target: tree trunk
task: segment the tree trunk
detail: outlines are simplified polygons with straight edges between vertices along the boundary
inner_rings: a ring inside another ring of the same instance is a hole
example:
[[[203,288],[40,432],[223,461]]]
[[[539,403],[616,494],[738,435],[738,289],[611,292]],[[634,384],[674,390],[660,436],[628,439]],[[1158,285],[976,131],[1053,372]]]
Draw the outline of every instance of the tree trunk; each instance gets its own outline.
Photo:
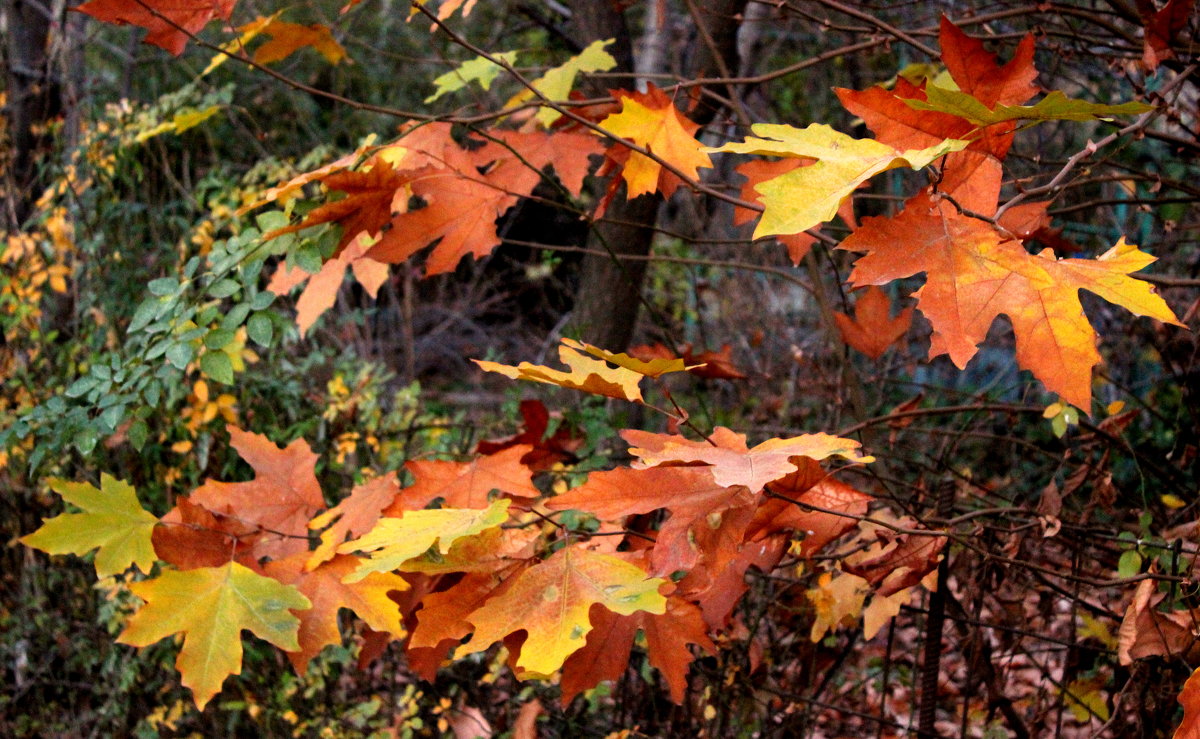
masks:
[[[58,89],[50,72],[46,50],[52,18],[51,8],[37,0],[4,0],[5,53],[8,70],[7,102],[8,134],[11,146],[5,185],[8,192],[5,209],[6,227],[15,232],[28,216],[38,193],[38,159],[47,142],[47,135],[38,128],[58,114],[60,107]]]
[[[625,349],[632,339],[639,311],[642,283],[647,263],[643,258],[650,254],[655,222],[661,197],[656,193],[642,196],[630,201],[619,195],[610,203],[604,221],[596,224],[589,235],[587,246],[600,254],[588,254],[582,263],[581,282],[569,331],[586,341],[611,350]],[[693,47],[697,50],[689,66],[689,76],[722,76],[722,70],[737,70],[737,22],[748,0],[715,0],[692,4],[694,21],[705,24]],[[590,0],[572,4],[575,32],[587,40],[614,38],[616,42],[611,49],[621,71],[630,72],[635,69],[630,34],[623,14],[611,0]],[[691,115],[701,126],[712,120],[718,109],[711,105],[702,103]]]

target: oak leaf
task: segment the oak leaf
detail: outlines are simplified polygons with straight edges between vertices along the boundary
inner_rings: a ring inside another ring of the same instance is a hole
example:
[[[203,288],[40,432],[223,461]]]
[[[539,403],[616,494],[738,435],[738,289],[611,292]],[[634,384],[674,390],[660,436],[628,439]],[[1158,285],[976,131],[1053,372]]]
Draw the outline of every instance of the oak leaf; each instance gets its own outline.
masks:
[[[552,510],[577,509],[593,513],[603,520],[667,509],[671,514],[659,530],[651,558],[651,569],[654,574],[667,574],[682,569],[690,569],[702,554],[723,560],[729,557],[714,550],[723,543],[726,549],[735,549],[749,520],[756,497],[746,487],[739,485],[728,486],[713,480],[712,467],[656,467],[647,469],[620,468],[590,473],[584,484],[548,500],[545,506]],[[736,531],[725,529],[734,542],[705,542],[697,532],[713,523],[719,528],[726,522],[723,513],[730,509],[744,508],[746,513]]]
[[[952,90],[933,85],[925,85],[925,99],[905,99],[904,103],[919,111],[935,111],[960,117],[977,126],[984,127],[1015,120],[1027,120],[1046,121],[1052,120],[1087,121],[1119,115],[1130,115],[1143,113],[1153,109],[1150,105],[1139,102],[1128,102],[1120,104],[1102,104],[1068,98],[1062,91],[1052,91],[1044,98],[1031,106],[1013,106],[998,104],[991,108],[972,96],[960,90]]]
[[[622,616],[641,611],[659,614],[666,612],[666,599],[658,590],[667,581],[648,577],[642,568],[617,556],[594,552],[577,545],[569,545],[554,553],[550,558],[520,573],[505,592],[488,600],[466,618],[475,627],[471,641],[459,649],[459,656],[480,652],[509,635],[522,630],[528,633],[518,663],[522,678],[550,675],[561,667],[566,658],[585,645],[585,638],[592,629],[588,611],[594,603]]]
[[[256,546],[263,536],[259,528],[230,516],[215,514],[203,506],[192,503],[187,496],[179,498],[175,507],[160,519],[161,525],[154,529],[152,540],[157,557],[183,571],[203,567],[220,567],[234,560],[253,569],[257,567],[258,554]]]
[[[1048,250],[1034,256],[985,221],[961,215],[949,202],[933,200],[924,193],[910,200],[898,216],[868,218],[839,248],[868,253],[857,261],[850,278],[853,285],[877,285],[925,271],[926,284],[916,292],[917,306],[933,325],[930,357],[946,353],[961,370],[974,355],[995,318],[1002,313],[1010,317],[1016,337],[1017,360],[1051,390],[1085,411],[1090,409],[1092,368],[1100,362],[1095,333],[1079,304],[1078,289],[1086,289],[1137,314],[1180,326],[1172,311],[1149,283],[1128,276],[1155,260],[1122,240],[1097,259],[1056,259]]]
[[[135,25],[149,30],[144,42],[158,46],[176,56],[181,54],[191,36],[196,34],[215,18],[226,20],[230,18],[237,0],[91,0],[73,9],[91,16],[98,20],[119,25]]]
[[[219,690],[226,676],[240,673],[242,656],[241,630],[245,629],[286,651],[298,651],[297,633],[300,620],[290,612],[311,608],[311,602],[293,587],[256,573],[237,563],[231,562],[224,566],[165,572],[157,578],[130,584],[130,590],[146,603],[129,619],[117,642],[142,648],[177,633],[184,633],[183,645],[176,662],[183,684],[192,689],[197,707],[202,709]]]
[[[687,673],[693,657],[687,646],[692,643],[714,656],[718,651],[708,635],[707,626],[697,605],[673,596],[667,599],[666,611],[659,615],[641,611],[623,617],[599,605],[592,606],[589,617],[594,629],[588,634],[585,646],[568,657],[562,667],[561,702],[565,708],[577,694],[596,686],[600,682],[619,679],[628,666],[629,656],[639,631],[644,635],[649,663],[662,674],[674,703],[682,704],[687,689]]]
[[[508,519],[509,499],[499,499],[486,509],[467,509],[449,508],[409,511],[399,518],[383,518],[364,536],[341,545],[338,549],[339,553],[367,552],[369,557],[359,564],[358,568],[343,580],[348,583],[358,582],[371,573],[401,569],[404,563],[423,554],[436,543],[441,554],[447,554],[457,539],[471,536],[500,525]]]
[[[649,151],[660,159],[672,165],[693,180],[698,178],[698,168],[710,168],[712,163],[703,146],[694,136],[699,126],[684,116],[662,90],[649,83],[646,93],[617,90],[614,94],[622,103],[622,112],[607,116],[599,126],[615,136],[623,138]],[[627,197],[631,199],[640,195],[660,191],[667,197],[671,196],[682,182],[678,176],[667,170],[658,162],[640,153],[625,149],[622,155],[623,161],[622,175],[627,187]]]
[[[1033,64],[1034,42],[1032,35],[1024,35],[1011,59],[1003,65],[998,64],[996,57],[985,49],[982,41],[967,35],[943,15],[940,23],[939,38],[943,62],[958,88],[990,107],[996,104],[1013,105],[1023,103],[1040,90],[1034,82],[1038,73]]]
[[[542,401],[534,399],[521,400],[519,411],[522,417],[524,431],[506,438],[480,441],[475,448],[476,454],[490,455],[517,445],[531,445],[531,450],[521,457],[521,462],[533,470],[548,470],[557,463],[569,463],[576,460],[575,452],[584,444],[585,438],[567,423],[562,423],[550,437],[546,439],[546,433],[549,427],[550,415]]]
[[[59,494],[65,502],[82,509],[80,513],[65,513],[45,521],[38,530],[20,539],[23,544],[51,554],[71,554],[82,555],[97,549],[94,564],[97,575],[102,578],[123,572],[132,565],[148,575],[157,558],[152,544],[152,532],[160,521],[140,506],[134,487],[103,473],[99,490],[91,484],[54,479],[49,482],[50,488]]]
[[[500,373],[510,378],[550,384],[604,396],[636,402],[644,402],[639,384],[644,375],[633,370],[622,367],[611,367],[603,361],[590,358],[572,348],[565,341],[559,348],[559,359],[569,367],[568,372],[526,362],[511,366],[483,360],[472,360],[484,371]]]
[[[837,455],[852,462],[869,463],[875,458],[861,455],[859,442],[822,433],[804,435],[788,438],[772,438],[749,449],[745,436],[724,427],[717,427],[706,441],[692,441],[680,436],[625,429],[620,435],[631,445],[630,454],[638,458],[632,466],[638,469],[673,463],[703,463],[711,466],[712,475],[717,484],[727,486],[744,486],[752,492],[759,492],[769,483],[795,471],[798,467],[792,457],[804,457],[819,461]]]
[[[268,64],[285,59],[300,49],[307,47],[314,49],[331,64],[337,64],[347,58],[346,51],[333,37],[329,28],[321,24],[303,25],[279,20],[276,15],[269,17],[260,17],[248,24],[240,26],[237,30],[243,34],[265,35],[270,39],[256,49],[253,56],[253,61],[259,64]]]
[[[912,318],[912,308],[904,308],[896,318],[891,318],[891,303],[882,289],[872,286],[863,292],[855,304],[853,319],[839,311],[833,315],[842,337],[846,343],[872,359],[878,359],[909,330]]]
[[[1177,698],[1178,702],[1183,706],[1184,714],[1181,723],[1173,735],[1173,739],[1200,739],[1200,668],[1192,673],[1184,684]]]
[[[405,467],[414,477],[414,483],[402,491],[393,504],[384,510],[385,516],[397,516],[406,511],[423,509],[436,499],[441,499],[443,507],[456,508],[488,508],[490,493],[494,490],[520,497],[537,498],[542,494],[532,483],[532,472],[522,461],[532,448],[526,445],[517,445],[491,455],[481,455],[465,463],[434,460],[413,460],[405,463]]]
[[[288,657],[298,674],[304,674],[310,661],[326,646],[341,643],[341,633],[338,626],[338,611],[343,608],[351,610],[374,631],[389,633],[393,639],[403,638],[405,632],[398,604],[388,596],[390,592],[408,590],[408,583],[398,574],[376,572],[357,582],[348,585],[342,580],[352,574],[359,565],[358,557],[339,555],[310,569],[307,554],[302,552],[284,559],[268,562],[264,568],[264,574],[286,585],[292,585],[312,603],[311,609],[301,612],[297,638],[299,650],[288,652]]]
[[[311,570],[334,557],[336,548],[344,542],[347,536],[362,536],[373,528],[386,510],[395,500],[401,489],[395,472],[391,472],[354,487],[350,495],[335,506],[310,520],[307,527],[314,531],[330,527],[320,535],[320,545],[308,555],[306,569]]]
[[[869,583],[863,578],[852,574],[825,572],[818,577],[816,587],[806,590],[806,596],[815,609],[815,617],[809,637],[813,643],[819,642],[827,632],[851,625],[862,615],[865,599],[870,590]]]
[[[1174,58],[1172,42],[1188,25],[1194,11],[1196,0],[1170,0],[1160,9],[1156,9],[1153,0],[1138,0],[1137,5],[1144,27],[1143,52],[1143,64],[1146,69],[1153,72],[1162,61]]]
[[[349,269],[357,281],[372,298],[376,297],[379,289],[388,279],[389,265],[364,256],[373,243],[365,232],[360,232],[359,237],[350,243],[336,256],[325,262],[316,274],[310,274],[297,265],[288,266],[281,264],[274,274],[266,289],[278,295],[284,295],[297,285],[308,282],[296,303],[297,315],[296,322],[302,337],[320,315],[333,306],[342,285],[345,272]]]
[[[1133,598],[1125,612],[1118,633],[1118,659],[1121,665],[1130,665],[1134,660],[1154,656],[1172,657],[1177,656],[1195,657],[1198,644],[1193,628],[1200,610],[1179,609],[1169,612],[1159,611],[1157,607],[1165,599],[1165,594],[1157,592],[1157,582],[1146,578],[1139,583]]]
[[[822,124],[812,124],[802,130],[783,124],[753,124],[752,131],[757,135],[739,143],[728,143],[711,151],[766,155],[815,160],[812,164],[794,169],[755,186],[765,209],[754,233],[754,238],[778,234],[797,234],[832,219],[844,202],[860,185],[879,173],[899,167],[922,168],[950,152],[963,150],[970,142],[948,139],[919,150],[899,151],[888,145],[871,139],[856,139]]]
[[[614,43],[613,39],[593,41],[577,55],[560,65],[549,70],[531,82],[530,86],[546,99],[552,102],[563,102],[568,100],[578,75],[600,71],[607,71],[617,66],[617,60],[604,49]],[[537,112],[535,119],[544,127],[548,128],[562,116],[558,111],[548,107],[544,107]],[[505,109],[514,107],[535,97],[533,90],[526,89],[516,95],[505,104]]]
[[[317,456],[303,439],[297,439],[281,450],[265,436],[249,433],[228,425],[232,445],[256,473],[255,480],[233,483],[208,480],[191,494],[190,500],[214,513],[231,517],[241,522],[262,528],[263,535],[256,545],[256,552],[261,556],[280,558],[308,550],[307,525],[310,518],[325,505],[321,489],[315,475]]]
[[[489,89],[491,84],[504,68],[498,64],[482,55],[460,64],[453,69],[435,78],[432,82],[436,89],[433,95],[428,96],[423,102],[429,104],[443,96],[462,89],[474,81],[485,91]],[[491,57],[511,65],[515,63],[519,53],[518,51],[493,53]]]
[[[758,539],[783,531],[796,531],[804,534],[796,554],[802,557],[811,557],[832,542],[855,527],[857,518],[864,516],[873,497],[841,481],[831,478],[813,462],[807,462],[798,472],[768,485],[768,490],[775,496],[759,507],[750,526],[747,538]],[[797,480],[806,476],[809,480]]]
[[[759,184],[787,173],[799,167],[811,164],[812,160],[787,158],[774,161],[764,160],[751,160],[738,165],[734,171],[746,179],[739,192],[739,198],[746,201],[761,202],[757,188]],[[808,253],[817,237],[805,232],[775,235],[775,239],[785,246],[792,264],[797,266]],[[733,225],[738,226],[752,222],[759,218],[759,212],[740,206],[734,206]],[[849,196],[840,205],[838,213],[849,226],[855,227],[857,223],[854,216],[853,199]]]

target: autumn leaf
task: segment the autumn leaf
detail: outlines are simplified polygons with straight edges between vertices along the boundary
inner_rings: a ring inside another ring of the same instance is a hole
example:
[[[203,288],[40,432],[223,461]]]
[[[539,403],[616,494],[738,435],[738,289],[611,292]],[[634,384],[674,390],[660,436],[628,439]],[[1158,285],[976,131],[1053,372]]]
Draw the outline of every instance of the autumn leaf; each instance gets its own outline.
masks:
[[[264,574],[286,585],[292,585],[311,602],[311,609],[300,612],[297,636],[299,650],[288,652],[288,657],[299,675],[305,674],[309,662],[326,646],[342,642],[337,613],[343,608],[351,610],[373,630],[390,634],[393,639],[401,639],[405,633],[398,604],[388,596],[390,592],[407,590],[409,586],[402,576],[391,573],[376,572],[350,585],[342,581],[354,572],[360,563],[357,557],[339,555],[310,569],[307,554],[302,552],[283,559],[265,564]]]
[[[177,633],[184,634],[183,645],[176,662],[185,686],[192,689],[197,706],[201,710],[218,691],[227,675],[240,673],[242,657],[241,631],[245,629],[286,651],[298,651],[297,633],[300,620],[289,611],[308,609],[312,603],[293,587],[255,573],[242,565],[232,562],[224,566],[165,572],[158,578],[129,584],[130,590],[146,603],[129,619],[117,642],[142,648]]]
[[[455,540],[447,553],[431,550],[420,556],[406,561],[401,568],[404,572],[417,572],[429,574],[464,572],[494,572],[509,566],[516,560],[527,560],[535,555],[536,544],[541,536],[541,530],[533,525],[519,528],[490,528],[471,536]]]
[[[237,0],[91,0],[73,9],[91,16],[101,21],[121,25],[135,25],[148,29],[144,42],[158,46],[176,56],[181,54],[191,36],[196,34],[215,18],[229,20]]]
[[[1177,698],[1178,702],[1183,706],[1184,712],[1183,720],[1173,735],[1173,739],[1200,739],[1200,669],[1197,669],[1189,676]]]
[[[1027,34],[1021,40],[1011,59],[1003,65],[998,64],[996,56],[985,50],[982,40],[969,36],[943,15],[940,23],[939,36],[943,62],[959,89],[990,107],[996,104],[1015,105],[1025,102],[1040,90],[1034,82],[1038,74],[1033,64],[1034,46],[1033,36]]]
[[[891,304],[885,292],[877,287],[873,286],[863,292],[855,304],[855,317],[852,319],[845,314],[836,311],[834,318],[844,341],[849,345],[872,359],[879,359],[892,344],[905,335],[911,325],[912,308],[904,308],[896,318],[891,317]]]
[[[811,160],[787,158],[774,161],[757,159],[744,162],[735,167],[735,172],[746,178],[738,194],[740,199],[752,202],[761,202],[759,193],[756,189],[759,184],[787,173],[799,167],[811,164]],[[808,253],[817,238],[805,232],[793,234],[782,234],[775,237],[786,248],[793,265],[798,265]],[[760,213],[751,209],[740,206],[734,206],[733,225],[738,226],[753,222],[759,218]],[[847,198],[843,203],[840,213],[845,214],[848,205],[852,210],[851,199]]]
[[[1063,92],[1055,90],[1032,106],[1011,106],[998,104],[992,109],[970,95],[959,90],[951,90],[932,85],[926,85],[924,99],[904,99],[906,104],[918,111],[935,111],[957,116],[981,127],[1017,120],[1047,121],[1051,120],[1086,121],[1120,115],[1133,115],[1153,110],[1152,106],[1139,102],[1128,102],[1116,105],[1092,103],[1082,100],[1068,98]]]
[[[409,642],[409,649],[423,649],[446,648],[460,641],[471,632],[473,626],[465,619],[490,598],[500,595],[512,586],[515,577],[525,567],[523,562],[501,573],[493,572],[469,573],[444,591],[431,593],[422,600],[422,608],[416,613],[417,623]]]
[[[810,634],[810,640],[814,643],[819,642],[827,632],[854,624],[862,614],[864,603],[870,588],[866,580],[853,574],[826,572],[819,575],[816,587],[806,590],[806,596],[813,606],[815,613],[815,617]]]
[[[277,16],[260,17],[248,24],[240,26],[237,30],[243,34],[264,35],[271,39],[259,46],[254,52],[253,61],[259,64],[268,64],[283,60],[302,48],[309,47],[316,51],[331,64],[337,64],[347,58],[345,50],[333,37],[329,28],[321,24],[303,25],[279,20]]]
[[[462,89],[474,81],[485,91],[490,89],[491,84],[504,68],[490,59],[480,56],[462,63],[450,71],[439,76],[432,81],[436,89],[434,94],[425,98],[424,103],[429,104],[443,96]],[[516,62],[519,51],[493,53],[491,56],[498,60],[511,65]]]
[[[876,540],[868,546],[842,558],[841,566],[844,571],[864,578],[875,588],[877,597],[887,597],[921,582],[936,569],[948,537],[932,530],[927,534],[901,533],[872,522],[860,522],[864,540],[872,536]],[[921,528],[912,517],[896,518],[884,510],[874,512],[873,518],[877,520],[892,518],[892,526],[914,530]]]
[[[916,292],[917,306],[933,325],[930,357],[946,353],[961,370],[974,355],[995,318],[1003,312],[1013,322],[1019,366],[1030,370],[1047,388],[1083,410],[1090,410],[1092,368],[1100,361],[1095,334],[1079,302],[1078,289],[1086,289],[1137,314],[1180,326],[1172,311],[1148,283],[1128,276],[1155,260],[1123,240],[1097,259],[1056,259],[1048,250],[1034,256],[984,221],[962,215],[948,203],[922,194],[911,200],[897,217],[871,217],[838,248],[867,253],[857,261],[850,279],[854,285],[879,285],[925,271],[926,284]]]
[[[1137,5],[1144,28],[1143,51],[1143,65],[1151,72],[1155,71],[1161,62],[1173,58],[1172,41],[1187,27],[1195,8],[1196,0],[1170,0],[1160,9],[1156,9],[1152,0],[1138,0]]]
[[[278,295],[284,295],[297,285],[308,282],[296,304],[297,312],[296,322],[302,337],[320,315],[334,305],[345,274],[348,267],[357,281],[372,298],[376,297],[379,289],[388,279],[389,266],[364,255],[373,244],[364,232],[360,232],[358,238],[350,243],[336,256],[326,261],[315,275],[306,272],[300,267],[281,264],[274,274],[266,289]]]
[[[106,577],[123,572],[132,565],[148,575],[157,558],[150,537],[159,520],[140,506],[134,487],[103,473],[99,490],[92,484],[51,479],[48,485],[68,503],[81,509],[81,513],[65,513],[45,521],[38,530],[20,539],[23,544],[51,554],[68,554],[83,555],[97,549],[94,564],[98,577]]]
[[[664,614],[654,614],[643,611],[623,616],[597,605],[592,606],[589,617],[594,629],[588,634],[585,646],[568,657],[562,667],[561,704],[566,707],[576,695],[602,682],[620,679],[627,668],[630,654],[639,630],[644,636],[649,663],[660,672],[668,686],[672,701],[681,705],[686,694],[688,669],[694,658],[687,645],[693,644],[714,655],[718,652],[707,633],[707,626],[697,605],[677,597],[668,597]]]
[[[861,455],[859,442],[822,433],[809,434],[788,438],[772,438],[749,449],[745,436],[724,427],[716,427],[707,441],[692,441],[677,435],[660,434],[636,430],[625,430],[620,434],[631,446],[629,453],[638,458],[632,465],[637,469],[672,463],[704,463],[710,465],[714,481],[723,486],[745,486],[753,492],[761,491],[767,484],[797,470],[797,464],[790,458],[803,457],[819,461],[834,456],[840,456],[852,462],[869,463],[875,458]]]
[[[407,511],[423,509],[439,498],[445,508],[489,508],[489,497],[493,490],[520,497],[535,498],[542,494],[532,483],[532,471],[521,461],[533,448],[524,444],[505,449],[494,454],[477,456],[467,463],[435,460],[409,460],[404,467],[414,476],[414,483],[403,490],[392,505],[385,509],[384,516],[398,516]]]
[[[585,645],[585,637],[593,628],[588,616],[590,607],[597,603],[622,616],[642,611],[660,614],[666,611],[666,599],[658,591],[664,580],[648,577],[641,568],[616,556],[591,551],[578,545],[570,545],[559,550],[545,561],[521,572],[505,592],[488,600],[467,617],[475,630],[470,642],[458,650],[458,656],[480,652],[512,633],[523,630],[527,633],[518,664],[522,678],[548,676],[560,668],[567,657]]]
[[[345,578],[343,582],[354,583],[375,572],[386,572],[402,568],[403,563],[423,554],[436,543],[440,553],[447,554],[458,539],[471,536],[508,521],[509,499],[498,499],[485,509],[465,509],[449,508],[409,511],[399,518],[383,518],[366,534],[360,538],[341,545],[337,551],[344,554],[359,552],[367,552],[369,557],[361,562],[356,570]]]
[[[797,472],[767,486],[774,497],[764,502],[757,510],[747,533],[747,539],[758,539],[783,531],[803,532],[797,553],[800,557],[811,557],[838,538],[855,527],[857,518],[865,516],[872,497],[839,480],[831,478],[814,461],[803,464]]]
[[[256,567],[258,556],[256,546],[262,538],[262,532],[255,526],[240,521],[233,517],[215,514],[202,506],[193,503],[185,496],[177,499],[176,507],[162,517],[152,536],[153,545],[158,558],[182,570],[206,567],[220,567],[234,560],[250,567]]]
[[[600,122],[600,127],[615,136],[620,137],[648,150],[660,159],[672,165],[692,179],[698,178],[698,168],[710,168],[712,164],[702,144],[693,136],[700,126],[683,116],[662,90],[649,83],[646,93],[614,92],[622,104],[622,111],[609,116]],[[622,176],[627,186],[627,197],[631,199],[640,195],[660,191],[666,196],[672,195],[682,181],[673,173],[664,169],[660,163],[640,153],[627,150],[628,157],[623,163]]]
[[[241,522],[261,527],[263,535],[256,548],[261,555],[279,559],[308,549],[308,520],[326,504],[315,474],[316,456],[303,439],[297,439],[282,450],[264,436],[246,432],[228,425],[232,445],[256,473],[255,479],[247,482],[232,483],[209,480],[191,494],[190,500],[214,513],[232,517]]]
[[[617,366],[651,378],[657,378],[664,374],[695,369],[686,365],[685,360],[678,358],[666,358],[656,357],[647,359],[624,353],[614,353],[590,344],[580,342],[567,338],[562,338],[562,344],[573,349],[585,352]]]
[[[709,151],[766,155],[817,160],[812,164],[797,168],[755,186],[765,209],[754,233],[755,238],[778,234],[797,234],[832,219],[853,191],[876,174],[899,167],[922,168],[948,153],[964,149],[970,142],[950,139],[920,150],[899,151],[872,139],[856,139],[822,124],[812,124],[802,130],[782,124],[753,124],[752,131],[757,135],[739,143],[729,143]]]
[[[1169,612],[1158,611],[1158,607],[1166,595],[1157,591],[1157,582],[1149,578],[1139,582],[1132,599],[1124,614],[1118,633],[1117,659],[1121,665],[1130,665],[1135,660],[1155,656],[1195,658],[1198,644],[1193,628],[1200,610],[1179,609]]]
[[[578,54],[559,66],[552,68],[531,82],[530,86],[546,99],[552,102],[563,102],[568,100],[578,75],[601,71],[607,71],[617,66],[617,60],[604,49],[615,41],[607,39],[593,41]],[[536,113],[535,120],[547,129],[562,116],[554,108],[544,107]],[[534,98],[535,94],[532,90],[526,89],[511,98],[505,105],[506,109],[515,107]]]
[[[306,569],[311,570],[334,557],[336,548],[344,542],[347,536],[361,536],[372,529],[400,492],[400,487],[396,474],[392,472],[355,486],[350,495],[335,506],[310,520],[307,527],[314,531],[330,527],[320,535],[320,544],[308,557]]]
[[[572,348],[565,341],[559,348],[559,359],[568,366],[569,372],[524,362],[514,367],[484,360],[472,360],[484,371],[500,373],[510,378],[550,384],[604,396],[636,402],[644,402],[639,384],[644,374],[622,367],[611,367],[603,361],[591,359]]]
[[[613,520],[623,516],[649,513],[659,509],[666,509],[672,513],[659,530],[651,558],[651,567],[654,574],[668,574],[678,570],[691,568],[699,557],[705,554],[721,559],[715,548],[726,542],[713,542],[713,547],[706,552],[702,538],[694,532],[701,526],[708,526],[714,521],[719,528],[725,521],[724,512],[731,508],[745,508],[748,514],[755,499],[753,492],[740,485],[728,486],[713,480],[712,467],[655,467],[647,469],[620,468],[590,473],[584,484],[548,500],[545,506],[552,510],[581,510],[593,513],[603,520]],[[738,521],[740,528],[725,531],[736,539],[731,548],[736,548],[750,516],[746,515]]]
[[[533,470],[551,469],[555,463],[568,463],[576,459],[575,453],[585,442],[585,438],[568,423],[562,423],[549,438],[544,438],[549,427],[550,414],[542,402],[535,399],[527,399],[520,402],[519,411],[523,420],[524,431],[506,438],[480,441],[475,448],[476,454],[489,455],[519,445],[530,445],[532,449],[521,457],[521,462]]]

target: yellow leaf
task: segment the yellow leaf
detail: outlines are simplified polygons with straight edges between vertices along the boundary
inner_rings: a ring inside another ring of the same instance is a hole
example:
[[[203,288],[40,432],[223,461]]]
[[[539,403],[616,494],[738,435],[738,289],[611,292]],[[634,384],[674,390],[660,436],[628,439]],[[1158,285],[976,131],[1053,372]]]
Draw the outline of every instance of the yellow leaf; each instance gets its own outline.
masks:
[[[622,112],[606,117],[599,126],[612,134],[629,140],[677,168],[690,178],[696,179],[699,167],[709,168],[713,165],[702,144],[693,137],[699,126],[682,115],[665,93],[651,85],[646,93],[621,94]],[[629,198],[661,189],[659,182],[663,169],[660,163],[637,152],[631,152],[622,172],[627,188]]]
[[[449,508],[409,511],[399,518],[383,518],[372,530],[362,537],[341,545],[337,551],[341,553],[368,552],[370,557],[363,561],[353,573],[344,578],[343,582],[354,583],[374,572],[387,572],[401,568],[404,562],[424,554],[436,542],[441,553],[448,554],[455,541],[500,525],[508,519],[508,510],[511,500],[498,499],[485,509],[469,509]]]
[[[647,361],[636,358],[624,353],[614,353],[593,345],[564,338],[561,343],[575,350],[580,350],[618,366],[638,373],[647,377],[655,378],[667,373],[685,371],[702,365],[687,366],[682,358],[666,359],[660,358]]]
[[[810,636],[812,642],[819,642],[827,632],[852,623],[862,614],[865,597],[871,588],[864,578],[842,572],[835,578],[833,573],[827,572],[818,577],[817,587],[807,590],[806,595],[815,608],[815,617]]]
[[[970,142],[950,138],[926,149],[900,151],[872,139],[856,139],[822,124],[812,124],[802,130],[782,124],[754,124],[751,129],[761,138],[751,137],[740,143],[729,143],[709,151],[767,155],[817,160],[814,164],[797,168],[755,186],[765,210],[754,234],[755,238],[771,235],[799,233],[834,218],[843,200],[874,175],[898,167],[923,168],[945,154],[964,149]]]
[[[612,39],[594,41],[580,53],[563,64],[549,70],[540,77],[532,81],[531,86],[547,99],[556,103],[568,100],[578,74],[609,70],[617,65],[616,59],[603,49],[615,41]],[[534,118],[543,126],[549,128],[561,115],[551,108],[542,108]],[[504,105],[506,109],[515,107],[533,98],[535,93],[527,89],[513,97]]]
[[[588,610],[597,603],[622,616],[641,611],[662,615],[666,610],[666,599],[658,591],[664,580],[650,577],[638,566],[617,557],[569,545],[544,561],[522,572],[507,590],[487,601],[466,618],[476,630],[470,642],[458,650],[458,656],[480,652],[515,631],[524,630],[528,635],[517,664],[522,671],[521,677],[547,676],[560,668],[567,657],[584,646],[587,634],[592,630]]]
[[[64,514],[48,520],[35,532],[20,539],[26,545],[53,554],[72,554],[81,555],[98,548],[95,565],[98,576],[105,577],[125,571],[132,563],[145,573],[149,573],[156,559],[150,537],[158,519],[140,506],[133,487],[102,473],[100,490],[91,484],[52,480],[49,487],[62,496],[63,500],[82,509],[84,513]]]
[[[643,402],[639,382],[645,375],[623,367],[612,368],[602,361],[588,358],[573,349],[565,343],[559,347],[560,360],[569,367],[571,371],[564,371],[526,362],[511,366],[483,360],[472,360],[485,371],[501,373],[510,378],[544,383],[634,402]]]
[[[133,583],[129,589],[146,603],[130,619],[117,641],[131,646],[144,647],[178,633],[184,634],[183,645],[176,662],[185,686],[191,688],[197,705],[201,710],[220,689],[226,676],[240,673],[242,654],[241,630],[245,629],[286,651],[298,651],[297,632],[300,620],[288,610],[307,610],[312,604],[293,587],[256,573],[241,564],[231,562],[225,566],[166,572],[156,579]]]

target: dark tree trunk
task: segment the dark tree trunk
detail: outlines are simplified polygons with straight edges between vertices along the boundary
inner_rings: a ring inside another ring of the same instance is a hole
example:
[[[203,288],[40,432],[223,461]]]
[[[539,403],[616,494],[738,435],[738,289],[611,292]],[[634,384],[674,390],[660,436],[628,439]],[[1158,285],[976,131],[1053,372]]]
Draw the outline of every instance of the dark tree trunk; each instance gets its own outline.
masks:
[[[9,124],[10,158],[6,172],[8,195],[5,206],[6,226],[14,232],[30,214],[33,203],[41,189],[38,176],[38,161],[48,142],[46,134],[38,129],[62,110],[59,91],[51,72],[46,50],[52,18],[51,7],[36,0],[4,0],[3,10],[5,23],[5,53],[8,77],[6,115]]]
[[[603,222],[597,223],[589,235],[587,246],[598,254],[587,254],[582,265],[580,287],[569,331],[586,341],[611,350],[625,349],[631,341],[639,312],[642,282],[647,262],[641,258],[650,254],[660,196],[652,193],[629,201],[619,194],[610,204]],[[723,70],[737,70],[737,21],[748,0],[716,0],[694,4],[694,19],[706,26],[695,41],[695,55],[688,66],[691,76],[721,76]],[[619,71],[631,72],[634,68],[631,38],[625,17],[612,0],[589,0],[572,4],[575,32],[587,41],[612,38],[616,41],[610,49],[617,60]],[[718,109],[702,103],[691,115],[701,126],[711,121]]]

